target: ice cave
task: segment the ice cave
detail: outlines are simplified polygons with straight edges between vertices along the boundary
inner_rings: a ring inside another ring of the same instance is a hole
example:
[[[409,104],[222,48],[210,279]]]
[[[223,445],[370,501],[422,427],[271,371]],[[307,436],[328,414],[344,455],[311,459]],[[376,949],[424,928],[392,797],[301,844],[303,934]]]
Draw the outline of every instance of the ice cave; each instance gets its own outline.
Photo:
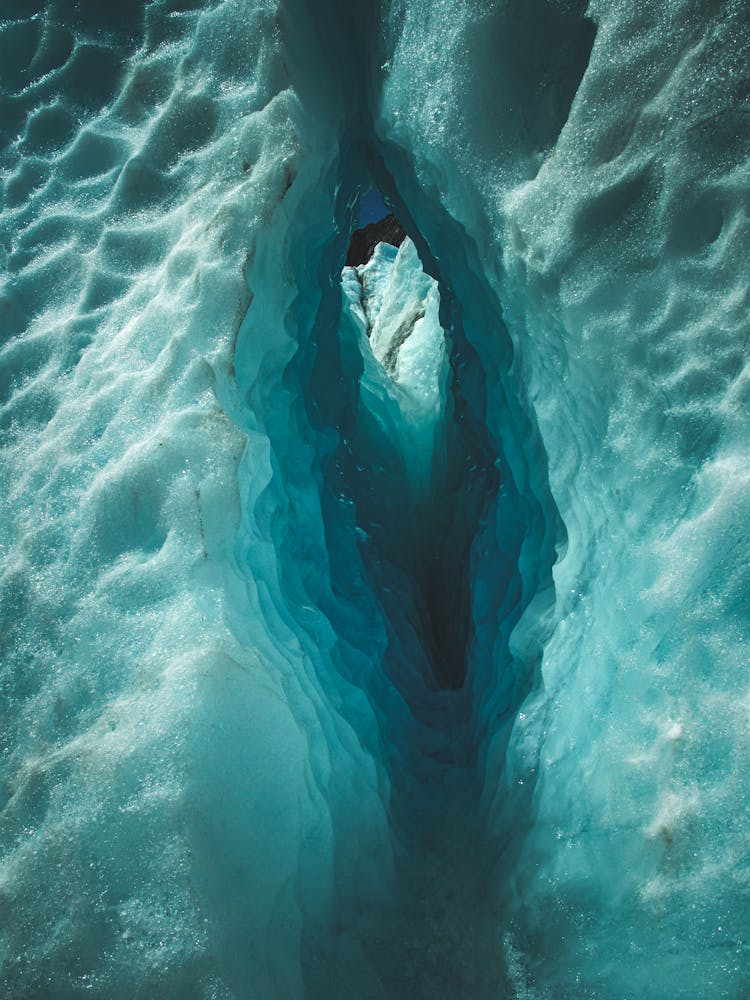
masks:
[[[28,1000],[747,1000],[750,984],[750,0],[737,0],[0,0],[0,997]]]

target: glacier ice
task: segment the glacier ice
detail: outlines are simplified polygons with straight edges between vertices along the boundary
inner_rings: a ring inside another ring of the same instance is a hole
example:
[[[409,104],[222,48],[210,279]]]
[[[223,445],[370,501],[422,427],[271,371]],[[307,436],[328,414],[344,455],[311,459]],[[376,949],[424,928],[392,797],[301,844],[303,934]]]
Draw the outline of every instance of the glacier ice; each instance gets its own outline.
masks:
[[[748,280],[750,18],[745,0],[615,3],[611,0],[390,0],[381,4],[288,0],[5,0],[0,6],[0,651],[0,991],[5,997],[482,998],[741,998],[750,991],[748,747]],[[410,237],[397,251],[382,243],[370,263],[343,269],[362,194],[379,189]]]
[[[359,404],[371,421],[382,424],[385,448],[394,447],[402,468],[399,476],[407,486],[413,502],[429,511],[442,491],[448,457],[445,407],[448,390],[449,368],[444,334],[439,317],[439,290],[436,282],[423,271],[414,245],[408,238],[398,250],[384,241],[378,244],[370,262],[356,267],[345,267],[341,279],[347,325],[357,330],[358,351],[363,360],[359,388]],[[367,455],[368,464],[361,471],[370,481],[374,447],[368,442],[358,448],[360,456]],[[434,547],[434,537],[427,542]]]

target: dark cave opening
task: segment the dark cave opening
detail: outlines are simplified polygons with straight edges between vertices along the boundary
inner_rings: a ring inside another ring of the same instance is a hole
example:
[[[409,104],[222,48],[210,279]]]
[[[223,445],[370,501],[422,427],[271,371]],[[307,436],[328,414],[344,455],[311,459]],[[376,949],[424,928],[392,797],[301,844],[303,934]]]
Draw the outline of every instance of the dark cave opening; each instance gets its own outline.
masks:
[[[360,213],[360,220],[363,224],[352,233],[346,257],[346,266],[355,267],[369,262],[377,245],[382,242],[398,248],[403,242],[406,236],[404,229],[397,217],[392,211],[387,211],[384,215],[366,222],[367,216],[362,217],[364,213]]]

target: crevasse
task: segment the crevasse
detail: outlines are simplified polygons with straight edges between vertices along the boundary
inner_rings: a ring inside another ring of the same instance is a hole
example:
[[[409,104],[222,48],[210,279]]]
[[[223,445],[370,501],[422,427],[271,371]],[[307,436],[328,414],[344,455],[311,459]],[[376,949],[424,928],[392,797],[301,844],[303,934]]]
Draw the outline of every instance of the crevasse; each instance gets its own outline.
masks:
[[[11,997],[460,997],[741,997],[747,988],[747,383],[747,94],[750,38],[744,6],[507,0],[305,4],[297,0],[154,0],[148,4],[7,0],[0,13],[0,616],[0,983]],[[363,191],[380,189],[410,238],[388,267],[373,323],[343,264]]]
[[[340,970],[342,993],[354,975],[379,976],[389,991],[409,990],[450,977],[460,990],[493,990],[503,975],[502,956],[492,940],[495,902],[486,891],[479,801],[485,752],[481,713],[491,707],[495,741],[532,685],[539,656],[530,647],[523,661],[510,651],[509,638],[531,600],[548,603],[557,516],[548,498],[550,529],[533,494],[520,496],[506,440],[518,465],[534,433],[516,398],[509,405],[499,384],[491,395],[502,413],[502,438],[488,432],[484,369],[465,331],[483,320],[493,323],[495,345],[508,338],[495,304],[478,282],[465,310],[438,271],[440,285],[423,274],[414,244],[407,241],[396,258],[367,341],[362,312],[349,288],[356,275],[345,272],[345,310],[338,282],[319,272],[320,297],[315,314],[303,317],[284,375],[284,390],[299,395],[300,438],[312,456],[284,465],[300,446],[289,432],[289,401],[279,401],[279,385],[269,393],[266,423],[282,482],[287,475],[305,495],[280,523],[284,546],[297,536],[309,546],[311,513],[319,509],[327,563],[322,592],[319,572],[304,582],[305,597],[298,600],[308,616],[320,607],[339,640],[348,640],[359,652],[310,666],[325,688],[351,681],[369,703],[375,732],[383,742],[376,755],[387,782],[386,810],[396,842],[391,900],[382,913],[378,895],[368,896],[359,874],[349,874],[334,886],[333,913],[347,913],[370,953],[365,972],[356,973],[349,945],[313,937],[315,951],[336,948],[335,958],[321,965],[320,989],[330,988],[331,965]],[[440,411],[439,440],[429,447],[415,438],[420,422],[405,388],[410,376],[408,355],[419,339],[418,323],[431,323],[443,342],[433,368]],[[285,595],[295,592],[294,576],[304,563],[298,554],[282,559]],[[405,953],[429,953],[432,939],[446,942],[439,955],[409,968]],[[329,259],[340,269],[347,229],[343,223]],[[244,324],[249,337],[257,337],[255,297]],[[351,694],[341,696],[338,711],[349,722],[352,709]],[[434,454],[428,474],[415,461],[415,447],[425,459]],[[308,655],[319,659],[322,647],[316,636]],[[543,626],[533,624],[528,631],[541,644]],[[257,580],[262,569],[250,562],[250,577]],[[296,495],[291,484],[281,486],[282,496]],[[357,716],[351,723],[361,738],[362,724]],[[236,359],[244,355],[241,331]],[[240,385],[253,379],[237,371]],[[283,596],[285,614],[296,613]],[[529,436],[522,442],[516,421]],[[468,936],[475,959],[466,955]]]

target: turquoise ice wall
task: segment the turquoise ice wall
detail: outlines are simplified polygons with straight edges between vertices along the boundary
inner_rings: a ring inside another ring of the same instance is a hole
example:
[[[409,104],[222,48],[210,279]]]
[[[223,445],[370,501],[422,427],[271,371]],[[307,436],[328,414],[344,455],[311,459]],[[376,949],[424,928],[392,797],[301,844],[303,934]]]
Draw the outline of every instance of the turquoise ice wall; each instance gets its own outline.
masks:
[[[748,812],[748,224],[750,14],[746,2],[525,0],[336,2],[5,0],[0,5],[0,614],[0,982],[7,997],[463,998],[741,998],[750,990]],[[432,503],[417,505],[392,440],[405,429],[394,409],[362,401],[378,385],[342,303],[340,275],[360,193],[375,185],[392,202],[437,290],[450,365],[441,378],[445,452]],[[438,646],[461,666],[438,669]]]

